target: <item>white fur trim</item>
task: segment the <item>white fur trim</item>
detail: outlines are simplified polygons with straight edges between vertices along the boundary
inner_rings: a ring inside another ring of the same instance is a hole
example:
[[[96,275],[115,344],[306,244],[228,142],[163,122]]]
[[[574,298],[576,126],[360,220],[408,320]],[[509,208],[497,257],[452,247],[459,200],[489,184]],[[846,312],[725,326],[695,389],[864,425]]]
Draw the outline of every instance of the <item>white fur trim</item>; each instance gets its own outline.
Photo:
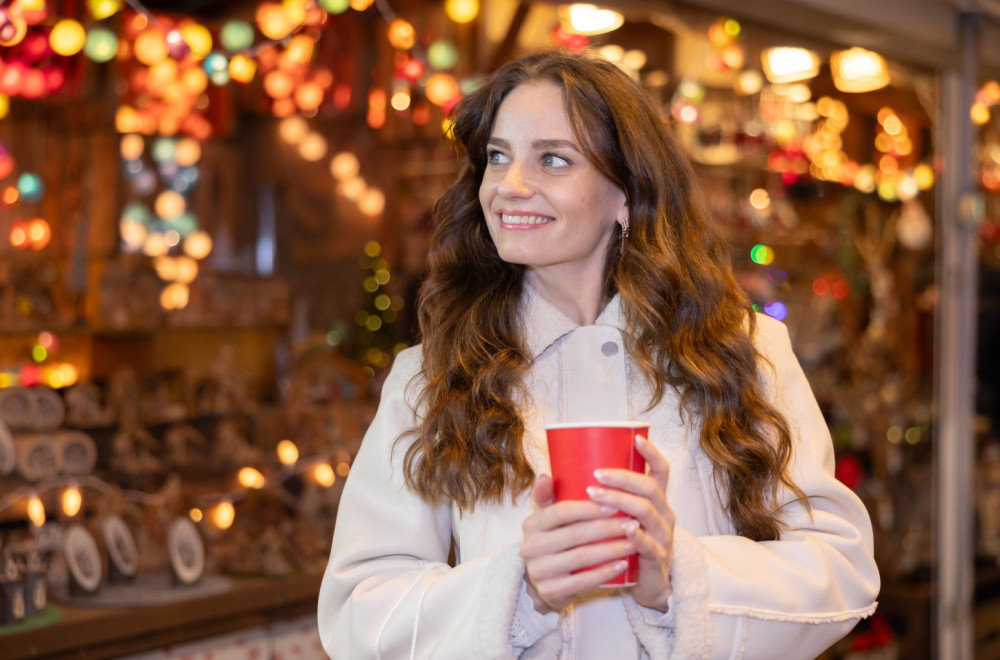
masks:
[[[710,588],[707,563],[700,545],[688,532],[679,527],[674,530],[673,556],[671,574],[674,607],[673,628],[652,625],[646,621],[642,609],[629,594],[622,595],[626,613],[638,640],[651,660],[696,660],[709,658],[712,646],[713,628],[708,605]]]
[[[862,619],[872,615],[877,607],[877,601],[870,606],[833,613],[815,613],[793,614],[782,612],[763,610],[759,608],[754,608],[734,606],[712,605],[708,608],[712,613],[744,617],[768,621],[814,624],[838,623],[854,619]]]

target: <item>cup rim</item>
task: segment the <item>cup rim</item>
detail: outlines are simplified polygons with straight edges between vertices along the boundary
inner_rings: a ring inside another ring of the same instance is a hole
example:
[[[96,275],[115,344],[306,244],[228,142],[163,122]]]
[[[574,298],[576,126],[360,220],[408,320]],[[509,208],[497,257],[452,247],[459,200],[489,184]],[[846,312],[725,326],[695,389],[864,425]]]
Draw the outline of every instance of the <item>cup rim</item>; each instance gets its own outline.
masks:
[[[554,429],[583,428],[650,428],[652,422],[644,421],[633,420],[629,421],[597,421],[575,422],[567,422],[543,425],[543,429],[547,430]]]

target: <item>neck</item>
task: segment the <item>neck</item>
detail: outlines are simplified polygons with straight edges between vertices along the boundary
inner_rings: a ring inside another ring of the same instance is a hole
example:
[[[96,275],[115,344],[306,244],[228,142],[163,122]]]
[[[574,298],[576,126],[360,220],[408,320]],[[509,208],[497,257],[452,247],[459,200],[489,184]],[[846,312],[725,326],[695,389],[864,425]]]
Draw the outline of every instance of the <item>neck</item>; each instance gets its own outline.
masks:
[[[552,277],[543,272],[529,269],[525,275],[528,284],[532,288],[569,319],[581,325],[593,325],[607,303],[603,285],[599,279],[591,278],[571,282],[564,279]]]

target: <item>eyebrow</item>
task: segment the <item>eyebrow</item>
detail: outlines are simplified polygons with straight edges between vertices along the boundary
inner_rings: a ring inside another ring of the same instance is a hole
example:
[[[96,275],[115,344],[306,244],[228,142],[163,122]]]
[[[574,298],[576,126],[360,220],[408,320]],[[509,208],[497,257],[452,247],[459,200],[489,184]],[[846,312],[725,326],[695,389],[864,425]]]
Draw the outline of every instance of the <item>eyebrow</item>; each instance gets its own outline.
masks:
[[[532,146],[535,150],[558,149],[558,148],[569,149],[581,154],[579,147],[574,142],[560,139],[537,139],[532,142]],[[510,149],[510,144],[507,140],[496,137],[490,137],[487,143],[506,149]]]

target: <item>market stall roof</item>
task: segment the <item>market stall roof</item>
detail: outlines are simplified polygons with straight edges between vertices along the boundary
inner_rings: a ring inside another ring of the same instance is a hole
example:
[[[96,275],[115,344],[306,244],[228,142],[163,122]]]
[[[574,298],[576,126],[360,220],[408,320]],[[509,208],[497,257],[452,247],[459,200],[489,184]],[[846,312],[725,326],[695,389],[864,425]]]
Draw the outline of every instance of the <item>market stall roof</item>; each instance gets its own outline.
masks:
[[[729,15],[755,27],[758,33],[768,29],[808,42],[823,43],[836,47],[861,46],[910,65],[931,69],[959,67],[962,46],[960,24],[964,15],[979,17],[979,62],[985,75],[1000,73],[1000,0],[818,0],[644,0],[621,0],[608,3],[632,10],[652,13],[684,9],[714,12]]]

